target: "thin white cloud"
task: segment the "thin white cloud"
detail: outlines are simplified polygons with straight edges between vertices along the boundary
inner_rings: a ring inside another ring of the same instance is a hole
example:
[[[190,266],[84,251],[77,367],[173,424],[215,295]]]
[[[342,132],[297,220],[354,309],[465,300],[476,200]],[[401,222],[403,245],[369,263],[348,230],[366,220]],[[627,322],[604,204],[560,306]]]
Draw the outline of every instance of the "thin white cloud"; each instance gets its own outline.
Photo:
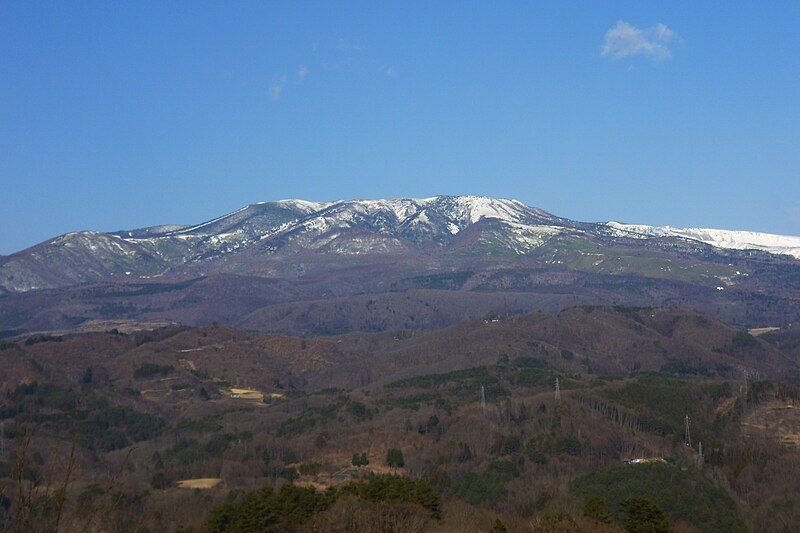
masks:
[[[284,85],[287,77],[283,76],[275,81],[269,88],[268,93],[270,97],[274,102],[280,99],[283,93]]]
[[[360,44],[356,43],[343,39],[339,39],[336,46],[338,50],[342,51],[359,52],[363,50],[363,48]]]
[[[655,27],[640,29],[621,19],[606,32],[604,42],[601,48],[601,55],[619,59],[638,55],[652,58],[657,60],[668,59],[672,56],[668,44],[678,39],[678,34],[662,23],[658,23]]]
[[[379,73],[388,78],[395,78],[398,73],[396,68],[390,64],[380,62],[367,56],[360,44],[343,39],[328,44],[317,42],[311,44],[312,51],[316,57],[305,58],[310,62],[299,64],[295,69],[279,71],[281,75],[270,84],[267,90],[267,95],[272,101],[276,102],[286,97],[305,83],[312,72],[319,73],[324,73],[328,71],[347,71],[355,69],[375,69],[373,73]]]
[[[310,72],[310,70],[305,66],[301,65],[298,69],[296,73],[298,81],[301,83],[304,81]]]
[[[669,42],[676,38],[677,38],[677,34],[663,23],[659,23],[654,27],[656,36],[660,41],[665,42]]]

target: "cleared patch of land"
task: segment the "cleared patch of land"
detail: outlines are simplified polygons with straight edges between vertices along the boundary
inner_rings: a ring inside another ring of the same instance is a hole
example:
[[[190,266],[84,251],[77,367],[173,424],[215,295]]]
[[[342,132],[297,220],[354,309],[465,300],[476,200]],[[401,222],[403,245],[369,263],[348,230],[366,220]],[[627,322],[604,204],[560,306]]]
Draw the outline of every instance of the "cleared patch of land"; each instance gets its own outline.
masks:
[[[222,481],[221,478],[198,478],[194,479],[190,479],[182,480],[176,482],[177,487],[187,489],[210,489],[215,487]]]
[[[253,401],[263,402],[264,395],[261,391],[254,389],[232,387],[230,390],[230,394],[232,398]]]
[[[742,426],[745,433],[751,437],[767,435],[787,446],[800,448],[800,406],[791,403],[781,402],[771,402],[771,403],[760,406],[742,420]]]
[[[753,328],[748,330],[748,333],[754,336],[758,336],[763,334],[773,332],[781,329],[778,327],[762,327],[758,328]]]

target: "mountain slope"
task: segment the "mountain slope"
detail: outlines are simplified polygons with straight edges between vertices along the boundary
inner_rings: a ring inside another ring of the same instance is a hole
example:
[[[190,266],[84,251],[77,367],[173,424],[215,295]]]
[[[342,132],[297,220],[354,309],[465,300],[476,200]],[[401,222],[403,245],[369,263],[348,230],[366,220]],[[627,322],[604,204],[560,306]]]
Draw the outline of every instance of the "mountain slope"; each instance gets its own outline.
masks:
[[[203,262],[226,255],[235,255],[251,247],[257,248],[255,255],[270,255],[280,251],[292,252],[313,250],[323,254],[356,255],[403,253],[411,247],[442,246],[452,241],[459,232],[485,219],[499,220],[505,224],[506,246],[515,253],[524,253],[531,248],[530,234],[552,234],[578,225],[514,200],[502,200],[470,196],[447,197],[442,196],[425,199],[364,200],[329,202],[311,202],[303,200],[285,200],[248,205],[234,212],[194,226],[158,226],[110,233],[90,232],[70,233],[0,259],[0,286],[12,292],[65,286],[122,276],[145,277],[160,275],[173,268]],[[549,225],[542,233],[534,229],[543,224]]]
[[[22,291],[71,285],[133,274],[145,277],[164,271],[169,265],[161,256],[136,242],[111,234],[96,232],[75,232],[58,237],[12,255],[0,258],[0,285],[10,291]]]
[[[612,223],[594,224],[565,219],[515,201],[474,196],[442,196],[420,199],[321,201],[287,200],[254,204],[200,224],[156,226],[110,233],[92,232],[70,233],[0,259],[0,332],[53,330],[74,327],[93,320],[179,321],[191,324],[219,322],[262,330],[312,334],[353,330],[377,330],[395,327],[430,328],[487,312],[546,310],[551,312],[575,304],[670,305],[696,308],[746,327],[780,326],[800,321],[800,261],[788,255],[798,238],[703,230],[679,230]],[[401,294],[417,290],[439,292],[414,301],[405,301]]]
[[[760,250],[775,254],[788,255],[800,259],[800,237],[779,235],[757,232],[724,230],[703,228],[676,228],[669,226],[656,227],[644,225],[626,224],[612,221],[607,224],[610,228],[618,231],[623,235],[628,235],[654,237],[679,237],[699,241],[718,248],[742,250]]]
[[[442,520],[426,523],[415,518],[407,501],[395,516],[385,504],[370,515],[358,504],[364,530],[389,518],[405,530],[488,531],[492,526],[485,513],[502,511],[510,531],[528,531],[538,512],[557,531],[618,531],[616,525],[587,522],[587,517],[550,514],[554,504],[577,515],[584,510],[583,498],[621,499],[633,493],[656,501],[680,531],[744,531],[738,515],[748,520],[748,531],[796,530],[796,508],[786,503],[800,488],[800,391],[787,382],[797,377],[797,363],[774,346],[705,315],[673,309],[591,308],[572,308],[552,316],[541,313],[465,321],[440,330],[355,333],[325,338],[261,335],[215,326],[192,328],[174,326],[121,333],[117,330],[60,337],[38,336],[0,343],[0,420],[6,425],[6,467],[22,445],[28,454],[18,460],[40,492],[60,484],[68,455],[74,482],[66,488],[64,531],[115,530],[128,522],[164,532],[201,524],[209,504],[227,502],[261,517],[273,508],[244,491],[280,483],[284,495],[292,480],[304,487],[335,488],[359,476],[381,482],[389,449],[401,450],[404,465],[390,471],[420,479],[443,497]],[[0,469],[0,484],[13,490],[20,485],[13,468]],[[353,516],[332,507],[313,530],[331,530],[329,518]],[[315,489],[298,487],[291,497],[305,506]],[[389,487],[373,492],[395,501],[404,494]],[[353,520],[338,518],[337,530],[354,531]],[[354,453],[369,460],[352,469]],[[686,417],[690,420],[691,438],[684,437]],[[505,517],[526,512],[512,523]],[[277,494],[261,488],[262,497]],[[43,522],[47,513],[32,513]]]
[[[599,224],[582,223],[562,218],[517,201],[476,196],[439,196],[424,199],[361,200],[326,202],[285,200],[248,205],[232,213],[192,226],[167,225],[109,233],[91,232],[70,233],[0,259],[0,288],[14,292],[56,287],[128,277],[145,278],[173,273],[177,276],[241,271],[274,272],[262,264],[282,254],[293,256],[311,253],[326,256],[352,256],[413,255],[415,249],[429,257],[443,252],[482,256],[525,256],[544,246],[556,236],[561,244],[574,239],[608,245],[623,241],[628,246],[674,247],[686,239],[710,245],[719,250],[758,250],[800,258],[800,238],[747,232],[643,226],[617,223]]]

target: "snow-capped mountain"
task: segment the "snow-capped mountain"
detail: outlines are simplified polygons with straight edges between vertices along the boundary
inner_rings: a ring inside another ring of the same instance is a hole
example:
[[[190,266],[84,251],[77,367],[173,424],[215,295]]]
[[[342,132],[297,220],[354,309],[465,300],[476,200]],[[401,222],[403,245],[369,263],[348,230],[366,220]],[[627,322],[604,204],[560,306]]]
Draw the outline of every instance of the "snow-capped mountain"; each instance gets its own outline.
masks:
[[[683,246],[689,253],[700,252],[704,243],[719,249],[753,249],[800,258],[800,238],[719,230],[663,228],[615,223],[599,224],[571,221],[514,200],[472,196],[439,196],[421,199],[351,200],[316,202],[295,199],[256,203],[197,225],[164,225],[109,233],[93,232],[72,232],[0,259],[0,288],[14,292],[105,280],[159,277],[169,273],[186,276],[221,272],[252,272],[271,277],[289,268],[287,259],[312,255],[342,262],[351,258],[398,257],[439,257],[445,255],[528,257],[560,242],[591,242],[594,248],[574,247],[579,256],[597,256],[597,247],[622,242],[627,246]],[[562,262],[552,254],[551,263]]]
[[[788,255],[800,259],[800,237],[779,235],[759,232],[739,231],[702,228],[677,228],[669,226],[653,226],[633,224],[627,224],[611,221],[606,224],[611,228],[618,231],[620,236],[647,237],[679,237],[702,242],[718,248],[741,250],[760,250],[775,254]]]
[[[364,230],[379,236],[404,239],[417,246],[422,246],[432,243],[445,244],[466,228],[483,220],[495,220],[507,225],[522,225],[533,228],[541,226],[554,225],[566,226],[565,221],[538,209],[529,207],[518,201],[471,196],[446,197],[441,196],[425,199],[361,200],[334,202],[298,221],[292,227],[280,228],[283,243],[295,240],[308,244],[324,236],[326,240],[342,238],[352,229]]]
[[[220,256],[255,246],[263,253],[308,250],[349,255],[400,252],[405,249],[447,244],[466,228],[485,220],[492,220],[502,225],[511,237],[510,248],[521,254],[529,250],[532,243],[542,243],[542,236],[551,235],[576,225],[537,209],[526,206],[518,201],[473,196],[439,197],[420,199],[363,200],[327,202],[312,202],[294,199],[250,205],[229,214],[198,225],[185,227],[148,228],[114,233],[119,238],[169,262],[196,261]]]

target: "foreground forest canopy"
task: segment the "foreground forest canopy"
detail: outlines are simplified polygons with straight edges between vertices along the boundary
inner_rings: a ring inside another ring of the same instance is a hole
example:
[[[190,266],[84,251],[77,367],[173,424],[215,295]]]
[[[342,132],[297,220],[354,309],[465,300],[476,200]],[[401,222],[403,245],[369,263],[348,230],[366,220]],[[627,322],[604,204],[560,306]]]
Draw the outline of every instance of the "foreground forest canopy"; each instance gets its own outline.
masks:
[[[793,531],[800,521],[800,390],[797,386],[800,330],[789,328],[756,335],[696,312],[676,309],[577,306],[554,314],[493,314],[434,330],[400,330],[315,337],[255,334],[217,326],[16,337],[0,344],[0,420],[3,438],[0,459],[0,524],[9,531],[226,531],[305,530],[477,531],[661,531]]]

